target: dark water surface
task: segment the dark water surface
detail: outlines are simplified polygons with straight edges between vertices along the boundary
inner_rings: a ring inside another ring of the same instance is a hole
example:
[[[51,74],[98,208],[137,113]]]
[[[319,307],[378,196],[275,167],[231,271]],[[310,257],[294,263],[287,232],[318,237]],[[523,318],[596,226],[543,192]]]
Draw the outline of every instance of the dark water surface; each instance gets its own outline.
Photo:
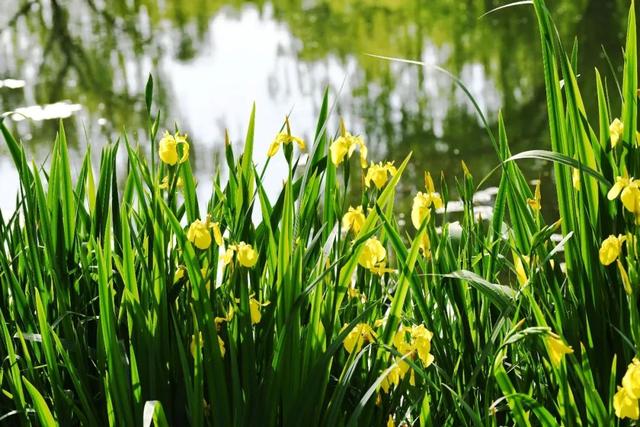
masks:
[[[410,150],[415,153],[400,193],[409,195],[422,186],[422,170],[430,170],[433,174],[460,175],[460,160],[464,160],[478,181],[496,166],[496,155],[470,102],[448,77],[431,69],[374,59],[366,53],[419,60],[446,68],[466,83],[493,127],[500,109],[504,113],[513,152],[548,147],[546,112],[538,36],[532,6],[512,7],[480,19],[485,12],[508,2],[495,0],[281,0],[266,1],[208,0],[0,0],[0,113],[12,111],[7,120],[37,161],[44,161],[52,147],[58,118],[64,118],[74,162],[78,164],[89,141],[97,154],[100,146],[115,139],[125,127],[132,135],[144,127],[144,84],[150,71],[155,76],[157,101],[168,127],[176,123],[190,136],[196,173],[201,183],[207,183],[215,172],[225,127],[236,144],[243,140],[252,102],[257,102],[256,161],[264,162],[268,145],[290,111],[293,133],[311,139],[324,87],[329,87],[332,101],[338,100],[330,132],[335,132],[338,114],[344,117],[351,132],[364,134],[373,160],[401,160]],[[579,36],[580,80],[587,93],[595,93],[594,66],[611,75],[603,50],[609,53],[614,69],[619,67],[626,22],[628,0],[547,0],[567,47]],[[5,185],[0,195],[0,209],[12,210],[18,181],[5,144],[0,144],[0,178]],[[549,165],[530,161],[523,164],[529,177],[549,182]],[[283,176],[277,166],[267,179],[272,192],[280,187]]]

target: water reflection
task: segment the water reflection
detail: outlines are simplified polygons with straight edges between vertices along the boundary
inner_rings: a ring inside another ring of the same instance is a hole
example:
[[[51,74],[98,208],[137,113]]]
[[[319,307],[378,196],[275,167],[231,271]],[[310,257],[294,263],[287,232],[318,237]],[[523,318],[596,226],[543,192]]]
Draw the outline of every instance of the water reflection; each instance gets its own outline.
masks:
[[[334,118],[342,114],[352,130],[366,134],[374,159],[400,159],[413,150],[414,158],[401,192],[408,194],[421,184],[422,170],[445,171],[450,176],[457,172],[462,158],[476,176],[483,177],[495,166],[495,154],[468,99],[447,77],[433,70],[371,58],[366,53],[417,59],[449,69],[467,84],[493,124],[500,108],[504,110],[514,151],[547,146],[546,116],[537,33],[532,11],[525,7],[508,9],[479,20],[479,15],[505,2],[493,0],[218,0],[214,1],[96,0],[0,0],[0,111],[23,112],[11,124],[37,159],[44,159],[50,149],[57,122],[36,119],[73,116],[65,121],[74,159],[80,159],[87,141],[97,146],[114,139],[123,128],[135,133],[144,127],[142,90],[149,71],[155,74],[157,101],[168,127],[177,122],[194,140],[194,161],[200,182],[206,182],[213,173],[212,163],[223,137],[223,128],[228,127],[235,141],[242,141],[252,101],[257,103],[256,141],[257,161],[264,160],[268,144],[289,112],[295,132],[310,138],[324,86],[328,86],[339,101]],[[580,35],[580,69],[587,92],[594,93],[593,66],[605,68],[601,46],[614,55],[611,60],[618,64],[626,20],[627,0],[566,0],[550,2],[562,35]],[[531,162],[526,165],[531,179],[547,174],[548,166]],[[283,177],[271,174],[266,184],[277,190]],[[14,191],[0,198],[0,208],[11,206]],[[1,162],[0,177],[11,180],[6,160]],[[6,147],[1,145],[0,158],[7,155]]]

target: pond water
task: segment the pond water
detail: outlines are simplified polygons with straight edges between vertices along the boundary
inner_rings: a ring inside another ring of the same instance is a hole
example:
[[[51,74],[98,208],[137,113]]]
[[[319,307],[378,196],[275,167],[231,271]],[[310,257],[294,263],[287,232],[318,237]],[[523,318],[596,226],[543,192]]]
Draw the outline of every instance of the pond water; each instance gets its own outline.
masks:
[[[331,103],[336,102],[329,131],[336,132],[338,116],[343,116],[351,132],[364,134],[373,160],[400,160],[411,150],[414,154],[410,169],[402,181],[401,194],[412,194],[421,186],[424,169],[438,176],[443,170],[450,181],[460,173],[460,161],[464,159],[478,182],[497,165],[496,155],[470,102],[448,77],[430,68],[381,60],[367,55],[373,54],[418,60],[443,67],[463,79],[494,127],[499,109],[504,113],[513,152],[548,147],[546,112],[538,36],[531,5],[509,8],[481,18],[484,13],[507,2],[500,0],[192,0],[0,0],[0,113],[9,112],[7,121],[37,161],[44,162],[52,147],[58,118],[64,118],[73,161],[77,166],[89,142],[96,156],[101,145],[116,139],[123,129],[133,135],[144,135],[144,85],[150,72],[155,77],[156,105],[162,112],[165,126],[176,124],[191,137],[195,172],[200,183],[208,182],[216,171],[226,127],[234,143],[241,147],[253,101],[256,105],[256,162],[265,161],[267,147],[289,113],[293,132],[311,140],[324,88],[329,87]],[[619,67],[626,22],[628,0],[548,0],[558,26],[569,46],[578,35],[581,79],[587,93],[595,93],[594,66],[610,74],[603,48],[610,54],[614,69]],[[5,188],[0,194],[0,209],[6,214],[13,208],[18,180],[4,142],[0,146],[0,177]],[[530,161],[522,164],[529,178],[549,179],[549,165]],[[283,176],[277,166],[266,182],[272,192],[280,188]],[[548,184],[542,193],[553,191]]]

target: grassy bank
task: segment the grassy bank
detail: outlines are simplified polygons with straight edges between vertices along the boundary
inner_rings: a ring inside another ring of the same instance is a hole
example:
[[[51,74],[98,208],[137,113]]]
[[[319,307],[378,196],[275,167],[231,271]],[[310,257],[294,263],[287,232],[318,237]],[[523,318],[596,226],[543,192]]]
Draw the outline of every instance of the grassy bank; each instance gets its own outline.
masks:
[[[216,174],[209,200],[198,200],[189,157],[190,140],[178,130],[162,131],[161,116],[153,107],[153,80],[147,83],[148,139],[135,144],[126,137],[102,148],[100,165],[93,165],[88,151],[80,170],[72,172],[62,123],[47,168],[30,163],[19,140],[0,121],[0,127],[21,181],[15,214],[0,219],[0,420],[11,425],[403,425],[626,425],[639,417],[640,381],[640,320],[638,313],[640,192],[640,155],[637,128],[637,52],[634,7],[630,9],[623,77],[597,78],[597,111],[586,111],[580,91],[576,48],[565,50],[542,0],[533,0],[541,36],[551,149],[511,154],[504,120],[493,129],[477,110],[495,148],[500,182],[492,218],[482,221],[474,211],[473,196],[483,185],[465,166],[455,189],[463,204],[460,235],[453,238],[447,208],[450,192],[443,179],[428,174],[416,189],[406,225],[394,204],[395,190],[411,157],[395,165],[368,155],[365,136],[352,135],[347,124],[330,130],[328,95],[324,97],[313,141],[297,139],[294,124],[285,120],[267,155],[285,157],[289,174],[278,197],[268,198],[262,183],[271,165],[254,165],[253,112],[241,154],[225,143],[226,180]],[[518,162],[539,158],[553,163],[557,200],[543,200],[518,167]],[[541,206],[557,202],[561,220],[542,217]],[[127,161],[123,175],[115,156],[123,151]]]

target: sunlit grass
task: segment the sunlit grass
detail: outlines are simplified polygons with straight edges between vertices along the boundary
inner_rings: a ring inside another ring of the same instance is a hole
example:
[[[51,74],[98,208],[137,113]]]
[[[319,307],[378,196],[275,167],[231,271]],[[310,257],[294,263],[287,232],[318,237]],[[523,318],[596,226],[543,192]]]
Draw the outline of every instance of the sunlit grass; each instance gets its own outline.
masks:
[[[254,165],[254,109],[241,155],[225,144],[227,180],[215,176],[209,200],[198,200],[189,157],[190,140],[179,132],[161,132],[153,102],[153,80],[147,84],[148,146],[134,146],[124,134],[120,142],[103,147],[98,169],[87,152],[80,170],[72,172],[62,123],[46,170],[28,161],[21,143],[0,123],[22,185],[15,214],[0,218],[0,358],[0,420],[13,425],[293,425],[612,425],[619,418],[638,418],[640,363],[632,362],[640,349],[637,224],[640,212],[640,156],[638,151],[636,25],[631,6],[620,103],[597,73],[598,111],[588,115],[582,102],[575,67],[577,54],[564,51],[542,0],[533,1],[541,35],[552,150],[511,154],[502,116],[494,133],[478,109],[494,147],[501,177],[492,218],[481,222],[472,205],[478,182],[464,165],[456,189],[463,203],[460,238],[452,238],[446,208],[450,192],[445,183],[425,173],[425,182],[416,183],[409,224],[398,222],[395,191],[412,156],[395,165],[367,154],[366,137],[349,133],[348,124],[328,130],[328,94],[323,99],[314,140],[304,141],[292,134],[288,119],[276,133],[267,155],[285,157],[288,177],[278,197],[268,198],[262,180],[274,167]],[[541,200],[539,190],[531,187],[516,163],[524,158],[554,161],[557,200]],[[545,203],[557,203],[561,220],[547,223],[540,212]],[[126,174],[120,179],[116,154],[126,152]]]

